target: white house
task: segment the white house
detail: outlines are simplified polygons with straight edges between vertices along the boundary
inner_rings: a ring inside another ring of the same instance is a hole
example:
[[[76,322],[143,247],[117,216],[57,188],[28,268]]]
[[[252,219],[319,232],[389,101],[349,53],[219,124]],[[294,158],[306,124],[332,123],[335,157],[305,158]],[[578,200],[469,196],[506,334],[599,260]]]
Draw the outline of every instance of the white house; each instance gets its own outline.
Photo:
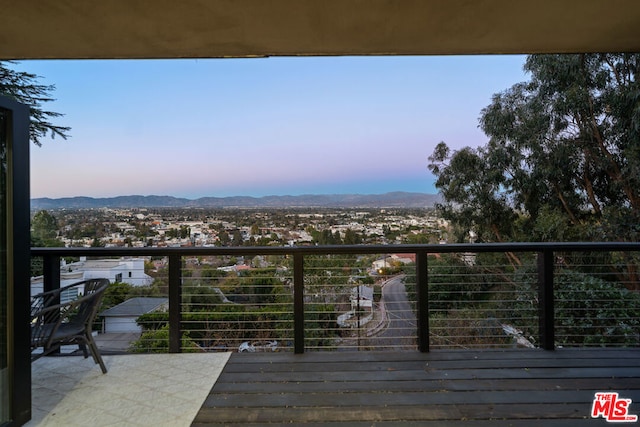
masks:
[[[128,283],[134,286],[148,286],[153,282],[153,278],[144,272],[144,259],[118,259],[88,260],[82,258],[76,263],[66,264],[63,260],[61,264],[60,281],[60,287],[64,287],[84,280],[98,278],[105,278],[109,279],[111,283],[124,282]],[[44,287],[43,282],[43,276],[32,277],[30,283],[31,295],[35,295],[43,292]],[[80,287],[68,291],[61,295],[61,302],[65,302],[74,299],[80,294],[84,292],[84,288]]]
[[[361,327],[373,319],[373,288],[364,285],[360,285],[351,289],[351,294],[350,298],[351,306],[351,310],[338,316],[337,323],[340,327]],[[362,312],[365,308],[368,313],[360,317],[357,312],[359,308]]]
[[[368,286],[363,285],[359,285],[351,290],[351,294],[350,298],[352,311],[358,307],[363,308],[367,308],[372,311],[373,299],[373,288]]]
[[[391,267],[394,260],[389,256],[387,256],[382,259],[377,260],[372,262],[372,267],[375,271],[379,271],[381,269]]]
[[[153,282],[153,278],[144,272],[144,259],[138,258],[105,259],[97,260],[87,260],[83,257],[80,261],[68,264],[63,263],[60,270],[64,273],[81,272],[83,275],[81,280],[96,278],[108,278],[112,283],[123,282],[128,283],[134,286],[148,286]]]

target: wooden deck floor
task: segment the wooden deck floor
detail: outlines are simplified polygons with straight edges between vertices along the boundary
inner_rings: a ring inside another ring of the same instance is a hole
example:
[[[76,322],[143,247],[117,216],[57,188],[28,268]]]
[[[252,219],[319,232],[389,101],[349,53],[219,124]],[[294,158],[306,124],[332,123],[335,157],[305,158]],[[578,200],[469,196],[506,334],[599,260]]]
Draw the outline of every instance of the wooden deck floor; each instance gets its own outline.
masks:
[[[267,424],[353,426],[435,425],[440,426],[562,426],[609,425],[603,418],[591,419],[590,414],[595,391],[615,391],[623,398],[632,399],[629,413],[640,415],[640,349],[570,349],[561,349],[551,352],[536,350],[491,351],[434,351],[430,353],[396,352],[316,352],[299,355],[287,353],[233,354],[193,422],[194,427],[240,424],[247,426]]]

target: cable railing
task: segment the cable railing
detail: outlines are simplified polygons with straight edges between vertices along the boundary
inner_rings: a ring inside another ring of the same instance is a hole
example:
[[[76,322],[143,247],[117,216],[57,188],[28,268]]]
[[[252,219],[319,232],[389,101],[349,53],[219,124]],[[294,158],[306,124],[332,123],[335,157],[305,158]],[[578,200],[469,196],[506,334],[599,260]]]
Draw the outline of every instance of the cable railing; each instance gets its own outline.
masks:
[[[111,270],[86,271],[82,274],[111,274],[113,283],[105,297],[100,324],[96,325],[98,345],[121,352],[293,351],[423,351],[451,348],[540,348],[604,346],[640,346],[640,243],[516,243],[512,244],[305,246],[297,247],[82,248],[32,248],[32,257],[43,260],[42,290],[52,289],[80,274],[61,267],[76,258],[111,260]],[[128,271],[143,265],[144,271]],[[126,282],[137,277],[135,286]],[[142,258],[143,262],[124,262]]]

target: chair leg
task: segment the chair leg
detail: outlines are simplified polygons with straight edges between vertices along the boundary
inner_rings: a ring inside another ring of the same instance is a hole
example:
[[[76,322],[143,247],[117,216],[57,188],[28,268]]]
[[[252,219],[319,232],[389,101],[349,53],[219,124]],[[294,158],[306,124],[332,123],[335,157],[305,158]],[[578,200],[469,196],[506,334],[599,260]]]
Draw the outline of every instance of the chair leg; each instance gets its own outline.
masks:
[[[79,345],[79,349],[82,350],[83,354],[85,359],[88,358],[89,354],[87,350],[87,346],[83,343],[80,343]]]
[[[95,363],[100,365],[103,374],[107,374],[107,369],[100,354],[96,344],[90,332],[85,334],[87,343],[90,351]]]

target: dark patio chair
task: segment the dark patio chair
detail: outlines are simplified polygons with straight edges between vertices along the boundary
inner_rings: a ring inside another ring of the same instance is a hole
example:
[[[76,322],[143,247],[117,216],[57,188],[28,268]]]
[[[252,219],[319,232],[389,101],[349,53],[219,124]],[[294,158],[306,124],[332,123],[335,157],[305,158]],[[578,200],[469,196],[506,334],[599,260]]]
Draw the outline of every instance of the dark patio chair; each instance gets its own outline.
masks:
[[[31,339],[32,361],[51,353],[64,345],[78,345],[83,352],[85,358],[88,357],[87,346],[95,362],[99,364],[103,373],[107,371],[92,335],[92,325],[95,319],[104,293],[110,283],[108,279],[91,279],[32,296],[31,301]],[[68,289],[84,287],[82,294],[68,302],[60,303],[60,296]],[[42,348],[42,353],[32,353],[36,348]]]

